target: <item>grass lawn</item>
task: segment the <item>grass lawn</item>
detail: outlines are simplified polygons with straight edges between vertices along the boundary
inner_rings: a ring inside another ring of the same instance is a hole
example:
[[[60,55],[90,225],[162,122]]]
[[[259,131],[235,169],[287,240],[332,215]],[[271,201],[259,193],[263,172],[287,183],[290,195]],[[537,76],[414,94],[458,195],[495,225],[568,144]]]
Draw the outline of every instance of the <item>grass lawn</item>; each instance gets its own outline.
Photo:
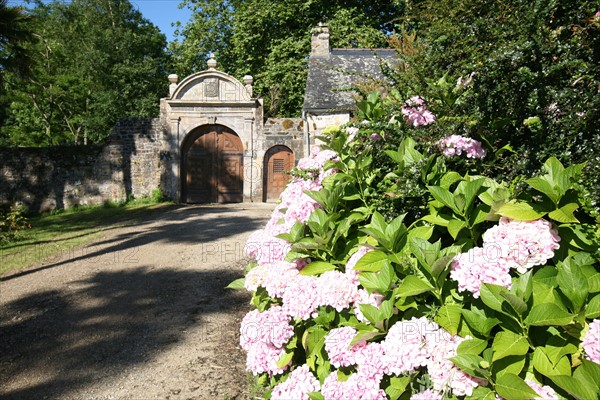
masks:
[[[0,276],[8,272],[15,271],[35,264],[39,264],[45,261],[62,260],[73,256],[78,248],[101,236],[103,231],[125,225],[142,217],[147,217],[148,213],[160,211],[169,205],[163,204],[140,205],[132,204],[107,207],[100,206],[81,209],[69,210],[59,213],[33,217],[28,220],[32,227],[21,231],[18,240],[0,244]]]

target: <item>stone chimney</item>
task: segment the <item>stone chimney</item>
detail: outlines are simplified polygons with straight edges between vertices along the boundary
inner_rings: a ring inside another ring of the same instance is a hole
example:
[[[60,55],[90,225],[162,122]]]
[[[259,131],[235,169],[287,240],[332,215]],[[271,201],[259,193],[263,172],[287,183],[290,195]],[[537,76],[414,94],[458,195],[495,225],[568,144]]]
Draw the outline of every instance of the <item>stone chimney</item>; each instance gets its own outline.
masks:
[[[312,29],[311,44],[311,57],[330,57],[329,34],[329,27],[323,23],[319,23],[319,25]]]

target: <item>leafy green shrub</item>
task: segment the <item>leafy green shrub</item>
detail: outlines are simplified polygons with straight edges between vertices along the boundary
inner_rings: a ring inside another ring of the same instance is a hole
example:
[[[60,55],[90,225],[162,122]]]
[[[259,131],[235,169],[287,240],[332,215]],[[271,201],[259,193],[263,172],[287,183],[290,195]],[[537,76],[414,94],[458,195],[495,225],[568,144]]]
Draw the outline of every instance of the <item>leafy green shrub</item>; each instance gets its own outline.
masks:
[[[600,323],[600,278],[599,229],[593,218],[582,209],[577,181],[585,165],[564,166],[553,156],[544,162],[542,173],[515,186],[473,172],[485,165],[487,158],[458,161],[442,154],[437,139],[427,138],[427,128],[414,130],[415,139],[409,137],[410,129],[401,121],[390,124],[370,123],[326,131],[325,150],[299,162],[299,169],[310,168],[318,173],[296,175],[266,228],[250,237],[247,251],[258,261],[249,265],[246,278],[231,285],[252,290],[255,309],[242,320],[241,346],[248,351],[247,366],[269,390],[264,396],[275,399],[292,398],[331,399],[342,398],[405,399],[420,395],[424,398],[488,398],[525,399],[548,396],[583,399],[597,398],[600,393],[600,356],[597,351]]]
[[[21,231],[31,227],[27,219],[24,214],[24,210],[21,207],[11,206],[8,210],[0,211],[0,243],[14,240],[18,238]]]
[[[150,196],[150,198],[153,203],[158,203],[163,202],[167,199],[166,198],[164,195],[164,194],[160,188],[157,188],[153,190]]]
[[[537,1],[511,0],[493,3],[470,0],[442,2],[430,0],[412,1],[401,19],[406,32],[394,42],[404,61],[396,71],[391,71],[395,90],[401,93],[400,104],[408,97],[418,94],[426,98],[435,114],[442,116],[436,129],[440,135],[463,134],[486,142],[495,149],[509,144],[514,152],[507,152],[480,171],[491,177],[507,180],[520,179],[537,173],[545,160],[553,156],[566,164],[587,162],[580,183],[586,192],[585,200],[588,211],[595,212],[600,206],[600,133],[597,122],[600,118],[600,97],[597,92],[600,82],[600,20],[597,2],[585,0]],[[465,80],[471,80],[470,85],[457,104],[452,104],[451,92],[461,87]]]

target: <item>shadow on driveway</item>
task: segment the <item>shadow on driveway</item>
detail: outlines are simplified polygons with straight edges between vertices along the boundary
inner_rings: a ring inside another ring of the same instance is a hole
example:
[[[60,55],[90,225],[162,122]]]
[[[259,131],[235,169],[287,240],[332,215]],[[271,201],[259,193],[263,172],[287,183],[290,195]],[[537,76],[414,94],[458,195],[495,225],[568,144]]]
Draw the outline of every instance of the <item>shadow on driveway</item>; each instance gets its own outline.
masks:
[[[121,221],[125,223],[124,227],[138,227],[137,231],[114,235],[106,240],[97,241],[76,256],[62,257],[58,255],[61,261],[48,263],[42,266],[23,270],[0,277],[0,282],[14,279],[43,270],[58,267],[75,261],[100,259],[107,255],[120,253],[131,254],[142,246],[153,243],[161,242],[168,243],[186,243],[191,245],[225,239],[230,236],[259,229],[262,225],[262,221],[243,215],[244,208],[209,206],[170,206],[165,212],[155,216],[155,212],[150,212],[148,216],[139,215],[129,220]],[[147,226],[151,224],[156,224],[150,230]],[[94,250],[100,246],[102,249]]]
[[[153,360],[158,354],[178,344],[184,338],[186,329],[201,326],[212,313],[238,313],[247,306],[247,293],[224,289],[228,283],[242,276],[242,266],[225,265],[207,269],[158,267],[147,260],[121,269],[103,268],[99,265],[78,282],[67,279],[74,262],[152,244],[188,244],[208,243],[259,228],[266,221],[261,217],[244,216],[244,211],[231,208],[174,207],[151,220],[131,221],[136,230],[93,244],[101,249],[79,257],[28,270],[4,278],[17,281],[0,283],[0,290],[5,290],[7,285],[27,285],[28,280],[36,277],[35,273],[48,268],[60,269],[64,282],[49,290],[29,294],[0,306],[0,399],[17,399],[68,398],[96,382],[110,379],[137,365],[143,365]],[[142,229],[150,223],[152,229]],[[238,327],[228,327],[235,332]]]

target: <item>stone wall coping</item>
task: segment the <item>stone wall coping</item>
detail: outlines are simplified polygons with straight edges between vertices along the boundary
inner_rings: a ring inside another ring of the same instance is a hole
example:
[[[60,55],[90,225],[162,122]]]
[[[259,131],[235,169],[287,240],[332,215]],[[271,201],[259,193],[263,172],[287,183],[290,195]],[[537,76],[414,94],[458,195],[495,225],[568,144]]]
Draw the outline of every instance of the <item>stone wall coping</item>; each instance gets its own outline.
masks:
[[[258,107],[258,101],[253,99],[249,101],[228,101],[210,102],[183,100],[172,100],[166,99],[168,104],[173,108],[195,106],[193,107],[212,108],[233,107],[246,108],[250,106]]]

